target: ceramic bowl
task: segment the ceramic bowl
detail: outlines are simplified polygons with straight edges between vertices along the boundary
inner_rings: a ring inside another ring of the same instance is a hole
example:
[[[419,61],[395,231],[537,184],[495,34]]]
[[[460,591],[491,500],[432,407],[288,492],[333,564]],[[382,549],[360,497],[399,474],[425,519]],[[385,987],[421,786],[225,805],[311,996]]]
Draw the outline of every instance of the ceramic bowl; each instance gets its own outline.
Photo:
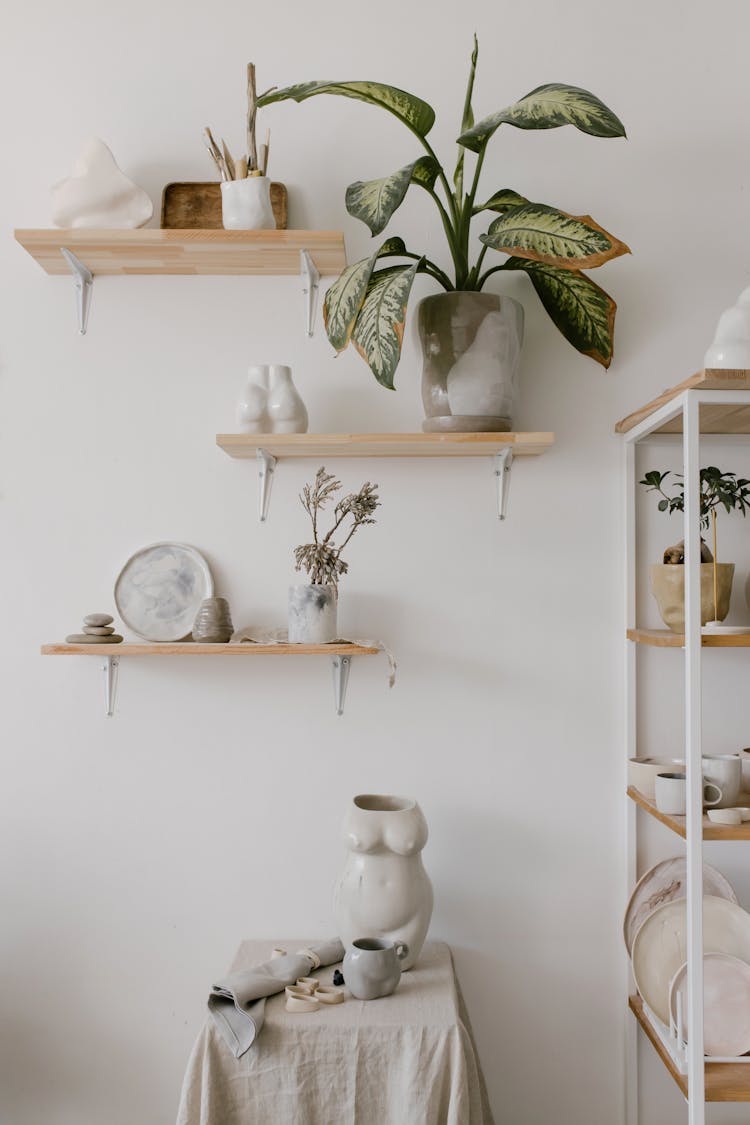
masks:
[[[636,788],[645,797],[650,800],[655,800],[655,779],[658,774],[664,772],[674,772],[685,768],[685,761],[677,758],[657,757],[649,757],[647,758],[635,758],[629,759],[628,768],[628,784]]]

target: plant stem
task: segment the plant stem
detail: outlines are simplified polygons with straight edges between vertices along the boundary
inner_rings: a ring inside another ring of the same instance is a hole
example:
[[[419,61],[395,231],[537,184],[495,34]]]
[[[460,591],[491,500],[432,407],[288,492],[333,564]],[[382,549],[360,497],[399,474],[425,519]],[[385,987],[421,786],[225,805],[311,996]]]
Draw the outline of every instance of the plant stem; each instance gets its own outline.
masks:
[[[477,289],[481,291],[487,279],[494,273],[504,270],[506,267],[506,262],[499,265],[494,267],[493,267],[485,272],[477,281]]]

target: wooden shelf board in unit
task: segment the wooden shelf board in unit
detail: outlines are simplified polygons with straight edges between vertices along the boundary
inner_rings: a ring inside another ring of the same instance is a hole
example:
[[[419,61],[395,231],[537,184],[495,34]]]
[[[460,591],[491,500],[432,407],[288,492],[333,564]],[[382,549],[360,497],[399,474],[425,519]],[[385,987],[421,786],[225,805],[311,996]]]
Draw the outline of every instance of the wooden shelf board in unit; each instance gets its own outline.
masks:
[[[207,230],[153,229],[132,230],[86,229],[24,229],[15,231],[16,239],[49,275],[70,275],[69,267],[60,251],[65,246],[95,275],[300,275],[300,250],[307,250],[321,275],[336,275],[347,265],[343,233],[338,231],[276,230],[253,231],[212,229]]]
[[[384,457],[403,457],[490,456],[498,453],[510,446],[514,455],[541,455],[554,444],[554,434],[549,432],[529,433],[397,433],[373,434],[218,434],[215,441],[230,457],[243,459],[255,457],[261,449],[276,458]]]
[[[705,1065],[705,1101],[710,1102],[741,1102],[750,1101],[750,1064],[740,1063],[714,1063],[707,1061]],[[655,1033],[644,1011],[643,1001],[640,996],[630,996],[629,1006],[639,1024],[645,1032],[665,1066],[686,1098],[688,1095],[688,1076],[680,1074]]]
[[[666,629],[627,629],[627,635],[628,639],[637,643],[658,647],[684,648],[685,638],[683,634],[678,634]],[[750,628],[746,632],[738,633],[706,633],[702,635],[702,647],[750,647]]]
[[[42,655],[81,655],[105,657],[122,656],[220,656],[240,657],[261,656],[352,656],[377,655],[380,649],[344,643],[315,645],[295,644],[274,644],[238,643],[212,644],[189,642],[159,643],[144,642],[139,643],[101,644],[76,644],[58,643],[41,645]]]
[[[624,434],[648,418],[651,414],[686,390],[696,389],[705,390],[750,390],[750,371],[735,369],[705,369],[672,388],[618,422],[615,427],[615,433]],[[750,407],[728,404],[702,404],[700,410],[700,429],[702,434],[750,434]],[[678,415],[653,432],[682,434],[682,416]]]
[[[686,838],[686,817],[666,814],[658,810],[654,802],[645,797],[635,786],[628,786],[627,795],[643,810],[684,839]],[[702,835],[705,841],[750,840],[750,821],[736,826],[717,824],[713,823],[705,814],[702,821],[703,826]],[[750,807],[750,794],[741,794],[738,803],[739,807]]]

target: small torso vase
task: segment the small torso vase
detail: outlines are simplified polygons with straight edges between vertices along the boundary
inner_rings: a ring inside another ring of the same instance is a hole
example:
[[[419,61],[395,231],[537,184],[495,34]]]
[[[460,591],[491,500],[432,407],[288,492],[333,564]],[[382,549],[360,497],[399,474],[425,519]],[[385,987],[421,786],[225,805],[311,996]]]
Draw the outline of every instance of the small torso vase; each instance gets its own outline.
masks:
[[[251,365],[248,370],[248,376],[237,403],[236,416],[239,429],[246,433],[269,433],[269,422],[267,405],[268,399],[269,365]]]
[[[428,828],[420,807],[414,800],[394,796],[365,794],[354,797],[344,820],[343,833],[348,853],[344,868],[334,891],[334,913],[340,939],[348,949],[356,939],[380,938],[407,943],[408,954],[401,966],[405,970],[413,966],[417,960],[426,936],[432,914],[433,896],[432,885],[422,863],[421,853],[428,839]]]
[[[308,426],[308,415],[305,405],[294,384],[292,377],[292,368],[286,365],[272,364],[269,368],[269,390],[267,402],[268,415],[273,433],[306,433]]]

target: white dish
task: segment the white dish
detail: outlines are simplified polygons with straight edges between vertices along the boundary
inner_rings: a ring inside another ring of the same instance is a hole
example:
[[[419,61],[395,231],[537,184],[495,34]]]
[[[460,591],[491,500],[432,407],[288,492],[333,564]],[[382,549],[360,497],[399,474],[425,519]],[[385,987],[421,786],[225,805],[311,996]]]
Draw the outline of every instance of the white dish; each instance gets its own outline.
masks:
[[[702,627],[702,634],[744,634],[750,632],[750,626],[737,626],[715,625],[710,623]]]
[[[627,952],[631,955],[634,938],[644,921],[660,906],[675,899],[686,897],[686,862],[684,856],[661,861],[644,873],[633,890],[624,917],[623,931]],[[704,894],[725,899],[736,904],[738,899],[730,883],[718,870],[704,862],[703,869],[703,884]]]
[[[628,784],[635,787],[643,796],[650,800],[655,800],[655,777],[662,772],[673,772],[685,769],[685,759],[661,757],[648,757],[646,758],[630,758],[628,764]]]
[[[736,957],[721,953],[705,953],[703,961],[704,996],[704,1054],[715,1057],[736,1057],[750,1051],[750,965]],[[687,962],[678,969],[670,985],[669,1006],[673,1023],[677,1027],[677,996],[681,996],[682,1022],[681,1032],[683,1040],[687,1042]]]
[[[657,908],[644,922],[635,936],[632,952],[633,975],[639,992],[648,1006],[666,1026],[669,1021],[669,998],[671,982],[680,967],[687,959],[686,949],[687,945],[686,899],[677,899]],[[704,953],[725,953],[750,963],[750,915],[738,905],[723,898],[705,896],[703,900],[703,929]]]
[[[214,595],[214,583],[208,563],[196,549],[186,544],[171,542],[159,542],[143,548],[131,556],[119,574],[115,583],[114,598],[120,618],[133,633],[147,640],[161,642],[179,641],[189,636],[201,602]]]

